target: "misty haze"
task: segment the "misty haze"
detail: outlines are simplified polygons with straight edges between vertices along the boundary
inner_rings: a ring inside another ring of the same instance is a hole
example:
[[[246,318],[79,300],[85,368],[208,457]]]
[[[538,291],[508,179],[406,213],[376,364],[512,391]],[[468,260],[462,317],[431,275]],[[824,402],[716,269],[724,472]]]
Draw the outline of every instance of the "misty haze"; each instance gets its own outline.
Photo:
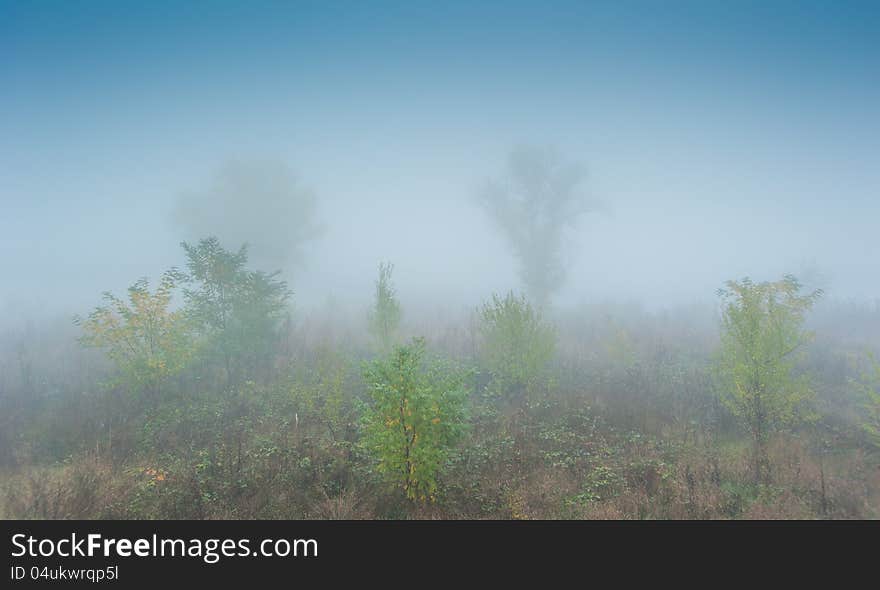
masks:
[[[0,518],[99,519],[877,519],[880,514],[880,10],[868,3],[549,2],[353,3],[46,3],[0,2]]]

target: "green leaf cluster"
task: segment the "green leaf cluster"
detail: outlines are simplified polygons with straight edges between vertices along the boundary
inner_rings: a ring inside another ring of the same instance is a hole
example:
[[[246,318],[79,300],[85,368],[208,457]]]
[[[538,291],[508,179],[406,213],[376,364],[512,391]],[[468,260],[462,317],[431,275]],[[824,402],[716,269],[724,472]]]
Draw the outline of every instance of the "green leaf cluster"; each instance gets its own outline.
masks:
[[[721,399],[728,409],[746,425],[754,442],[756,479],[760,479],[766,458],[764,454],[765,443],[770,433],[777,429],[794,424],[810,415],[806,411],[813,393],[808,376],[795,371],[801,347],[811,339],[811,334],[803,330],[805,315],[820,295],[820,290],[802,295],[800,283],[793,276],[787,275],[780,281],[756,283],[747,278],[740,281],[729,281],[719,293],[723,303],[721,341],[718,359],[718,367],[723,386]]]
[[[379,275],[375,285],[375,298],[374,305],[369,314],[369,328],[381,352],[386,355],[392,349],[401,317],[401,310],[399,302],[396,297],[395,289],[392,280],[393,265],[389,263],[379,263]]]
[[[426,362],[424,340],[416,339],[409,345],[397,347],[388,357],[373,362],[365,367],[364,375],[368,388],[369,403],[362,416],[363,445],[376,460],[378,470],[396,485],[401,487],[410,500],[434,500],[438,485],[438,477],[448,458],[450,451],[459,440],[465,427],[467,390],[464,385],[466,373],[439,362]]]
[[[209,237],[193,245],[185,242],[181,244],[187,254],[187,273],[180,273],[180,279],[190,286],[183,290],[187,315],[198,329],[205,344],[204,349],[209,356],[222,362],[229,382],[236,382],[255,373],[260,359],[270,358],[278,328],[286,313],[288,300],[292,294],[285,281],[277,279],[279,272],[250,271],[246,267],[248,256],[246,244],[235,252],[224,249],[215,237]]]
[[[192,325],[181,311],[172,309],[171,305],[176,284],[176,274],[173,270],[165,273],[156,289],[151,292],[148,279],[137,280],[128,290],[127,300],[120,298],[109,292],[102,294],[106,304],[95,308],[86,319],[76,317],[74,321],[84,330],[80,340],[83,345],[105,349],[108,356],[115,364],[119,372],[119,384],[124,385],[137,392],[146,390],[157,396],[164,381],[184,368],[195,352],[195,344],[191,332]]]
[[[524,296],[518,297],[511,292],[504,297],[493,294],[492,299],[478,310],[480,322],[479,328],[482,339],[481,361],[493,376],[492,388],[496,391],[500,391],[511,397],[518,397],[529,393],[546,383],[548,366],[555,353],[556,333],[553,327],[542,318],[541,313],[530,304]]]

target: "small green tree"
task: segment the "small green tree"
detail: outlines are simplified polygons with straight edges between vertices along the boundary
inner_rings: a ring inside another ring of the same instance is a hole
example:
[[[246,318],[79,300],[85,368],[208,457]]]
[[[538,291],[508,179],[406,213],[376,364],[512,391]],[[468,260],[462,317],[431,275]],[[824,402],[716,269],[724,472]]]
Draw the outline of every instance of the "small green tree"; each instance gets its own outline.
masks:
[[[863,374],[860,381],[856,384],[859,391],[864,397],[864,403],[865,417],[862,422],[862,426],[872,442],[878,448],[880,448],[880,362],[873,355],[869,355],[869,360],[870,366],[868,371]]]
[[[518,297],[511,292],[504,297],[493,294],[491,301],[484,303],[478,311],[480,320],[479,330],[482,337],[481,357],[483,363],[493,375],[493,386],[515,400],[529,393],[546,382],[548,365],[555,352],[556,334],[552,326],[543,320],[540,312],[531,306],[524,296]]]
[[[254,372],[259,361],[270,357],[279,327],[287,309],[287,303],[291,293],[285,281],[277,279],[279,272],[250,271],[246,267],[248,256],[246,244],[235,252],[225,250],[214,236],[202,240],[196,245],[181,243],[187,255],[187,273],[180,273],[179,278],[193,287],[184,289],[187,314],[200,329],[206,344],[205,349],[210,356],[221,359],[229,384],[236,382],[246,367]]]
[[[365,368],[364,375],[367,383],[370,402],[362,416],[363,445],[377,461],[379,471],[387,476],[390,481],[402,488],[409,499],[425,501],[434,499],[437,487],[437,478],[446,461],[451,448],[457,443],[465,425],[465,404],[467,393],[464,384],[465,375],[460,371],[439,363],[424,363],[425,347],[423,339],[416,339],[410,345],[397,347],[389,357],[375,361]]]
[[[723,302],[721,341],[718,365],[723,384],[722,401],[746,426],[752,439],[754,479],[756,484],[764,481],[769,465],[766,450],[767,437],[776,429],[796,423],[805,416],[803,411],[812,394],[808,376],[795,374],[796,354],[812,335],[802,329],[805,315],[820,295],[820,290],[801,295],[801,284],[792,276],[786,275],[781,281],[754,283],[747,278],[740,281],[730,281],[718,292]]]
[[[378,347],[384,354],[390,351],[393,345],[401,315],[400,305],[396,297],[395,290],[392,280],[393,265],[389,263],[379,263],[379,276],[376,282],[374,307],[370,310],[369,321],[370,332],[376,340]]]
[[[109,358],[114,362],[119,372],[119,383],[134,392],[147,391],[155,397],[159,395],[162,384],[166,379],[182,370],[192,356],[194,349],[190,325],[182,312],[171,308],[171,303],[176,285],[174,270],[165,273],[155,291],[151,293],[147,279],[141,279],[129,287],[127,301],[105,291],[103,296],[107,304],[96,308],[86,319],[75,317],[75,323],[83,328],[83,334],[79,341],[84,345],[106,349]]]

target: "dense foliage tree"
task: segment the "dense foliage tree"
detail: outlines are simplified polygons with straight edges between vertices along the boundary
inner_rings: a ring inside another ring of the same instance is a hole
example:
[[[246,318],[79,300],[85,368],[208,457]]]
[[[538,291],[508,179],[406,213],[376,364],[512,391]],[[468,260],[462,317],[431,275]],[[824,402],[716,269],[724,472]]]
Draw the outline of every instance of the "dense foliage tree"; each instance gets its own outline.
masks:
[[[794,373],[797,353],[810,336],[802,327],[806,313],[820,295],[820,290],[802,295],[799,281],[787,274],[781,281],[754,283],[747,278],[740,281],[728,281],[719,294],[723,301],[721,343],[719,358],[720,374],[723,380],[722,401],[746,425],[752,439],[754,479],[756,483],[764,482],[769,466],[765,447],[769,436],[777,428],[795,423],[804,416],[805,403],[811,398],[812,392],[808,377]]]
[[[481,356],[483,363],[493,375],[493,386],[503,394],[515,399],[527,394],[544,382],[547,376],[546,371],[555,351],[556,333],[552,326],[543,319],[541,312],[533,307],[524,296],[518,297],[511,292],[504,297],[493,294],[491,301],[484,303],[479,310],[480,323],[479,328],[482,338]]]
[[[221,360],[229,383],[237,381],[245,370],[256,371],[259,360],[270,357],[279,326],[286,312],[288,299],[292,294],[285,281],[277,279],[279,273],[247,270],[248,252],[245,244],[235,252],[225,250],[214,236],[200,241],[196,244],[182,243],[187,256],[187,272],[179,275],[190,287],[183,289],[188,315],[201,332],[207,353]]]
[[[85,319],[78,318],[74,321],[84,329],[80,341],[85,345],[103,348],[119,370],[120,383],[131,390],[140,391],[145,390],[157,396],[162,384],[167,378],[184,368],[194,351],[189,322],[182,311],[170,309],[176,283],[176,272],[172,270],[165,273],[155,291],[151,293],[147,279],[141,279],[129,287],[127,301],[108,292],[103,293],[106,305],[98,307]]]
[[[464,427],[466,392],[463,373],[438,363],[425,363],[425,341],[418,339],[409,345],[397,347],[389,357],[375,361],[365,369],[364,376],[367,383],[370,402],[364,412],[362,420],[364,446],[376,458],[378,470],[403,489],[408,498],[422,501],[433,499],[436,492],[438,475],[445,463],[451,448],[459,439]]]
[[[563,257],[563,234],[566,227],[575,223],[582,214],[588,210],[588,203],[578,188],[585,174],[578,165],[566,163],[554,151],[530,147],[519,147],[509,155],[507,177],[501,181],[492,182],[479,196],[479,201],[507,240],[519,264],[520,275],[530,297],[538,306],[544,306],[565,281],[566,267]]]
[[[375,300],[369,316],[369,328],[381,351],[385,353],[391,350],[400,320],[401,314],[400,306],[395,294],[395,290],[392,280],[393,265],[389,263],[379,263],[379,275],[375,287]]]

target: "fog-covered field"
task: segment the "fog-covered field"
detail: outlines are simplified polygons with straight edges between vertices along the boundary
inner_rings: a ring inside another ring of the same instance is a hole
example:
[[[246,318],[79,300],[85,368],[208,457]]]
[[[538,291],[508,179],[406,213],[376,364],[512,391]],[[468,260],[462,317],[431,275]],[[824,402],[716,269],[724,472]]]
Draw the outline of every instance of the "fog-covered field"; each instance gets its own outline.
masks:
[[[535,2],[423,3],[0,3],[0,403],[0,518],[139,518],[794,519],[880,518],[880,161],[880,11],[870,3]]]

